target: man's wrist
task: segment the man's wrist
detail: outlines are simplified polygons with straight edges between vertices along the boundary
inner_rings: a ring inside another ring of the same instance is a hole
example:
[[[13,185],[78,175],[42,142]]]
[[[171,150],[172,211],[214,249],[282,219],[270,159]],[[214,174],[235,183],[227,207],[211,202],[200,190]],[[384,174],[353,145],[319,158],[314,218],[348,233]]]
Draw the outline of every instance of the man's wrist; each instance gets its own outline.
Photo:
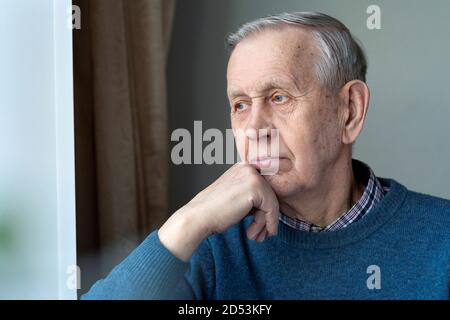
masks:
[[[199,212],[194,212],[186,208],[182,208],[174,213],[158,231],[158,235],[161,242],[170,252],[183,261],[188,261],[191,255],[202,241],[207,237],[209,233],[208,229],[203,220],[198,217]]]

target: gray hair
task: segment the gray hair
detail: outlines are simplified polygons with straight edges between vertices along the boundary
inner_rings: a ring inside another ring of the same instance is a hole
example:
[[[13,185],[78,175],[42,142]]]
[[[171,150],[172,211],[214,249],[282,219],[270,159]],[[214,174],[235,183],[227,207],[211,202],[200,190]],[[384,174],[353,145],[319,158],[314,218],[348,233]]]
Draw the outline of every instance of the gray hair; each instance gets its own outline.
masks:
[[[363,50],[346,26],[338,20],[332,17],[322,13],[312,12],[294,12],[267,16],[241,25],[237,31],[228,35],[226,41],[228,47],[231,53],[239,42],[250,36],[260,32],[268,28],[273,28],[291,25],[302,27],[311,30],[312,33],[322,54],[316,63],[316,74],[320,84],[328,88],[331,92],[335,92],[349,81],[356,79],[366,82],[367,63],[365,54]]]

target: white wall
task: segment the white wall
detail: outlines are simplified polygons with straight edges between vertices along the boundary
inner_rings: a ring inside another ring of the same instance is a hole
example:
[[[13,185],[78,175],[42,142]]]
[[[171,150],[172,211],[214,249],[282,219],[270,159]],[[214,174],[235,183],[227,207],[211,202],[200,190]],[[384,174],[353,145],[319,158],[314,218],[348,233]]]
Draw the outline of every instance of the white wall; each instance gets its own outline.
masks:
[[[76,264],[75,235],[74,151],[72,81],[72,30],[65,25],[69,14],[65,11],[71,4],[70,0],[0,0],[0,299],[76,299],[76,291],[66,285],[71,278],[66,272],[68,266]]]
[[[261,16],[287,11],[320,11],[341,19],[364,45],[369,60],[368,81],[372,96],[366,126],[355,147],[355,157],[367,162],[379,176],[394,178],[411,189],[450,199],[450,130],[448,124],[450,117],[449,77],[450,73],[450,43],[449,39],[450,25],[450,2],[446,0],[423,1],[419,0],[407,0],[387,1],[365,0],[185,0],[177,3],[177,18],[174,29],[169,69],[171,129],[182,127],[191,128],[193,120],[204,120],[204,127],[230,128],[225,76],[227,57],[224,48],[224,38],[227,33],[236,29],[239,24]],[[173,210],[183,204],[225,170],[226,166],[187,166],[172,167],[171,205]],[[371,30],[366,27],[367,7],[373,4],[380,5],[382,30]]]

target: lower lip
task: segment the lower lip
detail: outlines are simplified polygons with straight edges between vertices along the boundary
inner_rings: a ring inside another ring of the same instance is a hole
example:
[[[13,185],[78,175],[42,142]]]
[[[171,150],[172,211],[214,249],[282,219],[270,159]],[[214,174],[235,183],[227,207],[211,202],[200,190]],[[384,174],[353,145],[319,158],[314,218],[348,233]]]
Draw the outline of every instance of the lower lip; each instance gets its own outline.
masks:
[[[275,161],[275,159],[265,159],[263,160],[257,160],[255,163],[255,165],[260,166],[258,167],[264,168],[271,167],[269,166],[271,165],[272,161]]]
[[[251,162],[252,165],[259,169],[264,168],[271,168],[272,166],[276,166],[278,161],[278,166],[285,160],[287,160],[284,158],[269,158],[271,159],[256,160]]]

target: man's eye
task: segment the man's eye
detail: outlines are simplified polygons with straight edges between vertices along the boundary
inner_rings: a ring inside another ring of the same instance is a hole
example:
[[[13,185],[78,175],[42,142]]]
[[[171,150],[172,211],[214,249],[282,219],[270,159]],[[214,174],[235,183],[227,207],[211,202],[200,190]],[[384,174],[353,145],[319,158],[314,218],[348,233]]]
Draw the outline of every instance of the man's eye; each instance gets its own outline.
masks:
[[[273,101],[276,103],[283,103],[287,101],[288,99],[288,97],[284,95],[276,95],[274,96],[273,97]]]
[[[244,111],[242,110],[246,109],[247,105],[246,103],[240,102],[241,103],[237,103],[235,106],[236,111]]]

